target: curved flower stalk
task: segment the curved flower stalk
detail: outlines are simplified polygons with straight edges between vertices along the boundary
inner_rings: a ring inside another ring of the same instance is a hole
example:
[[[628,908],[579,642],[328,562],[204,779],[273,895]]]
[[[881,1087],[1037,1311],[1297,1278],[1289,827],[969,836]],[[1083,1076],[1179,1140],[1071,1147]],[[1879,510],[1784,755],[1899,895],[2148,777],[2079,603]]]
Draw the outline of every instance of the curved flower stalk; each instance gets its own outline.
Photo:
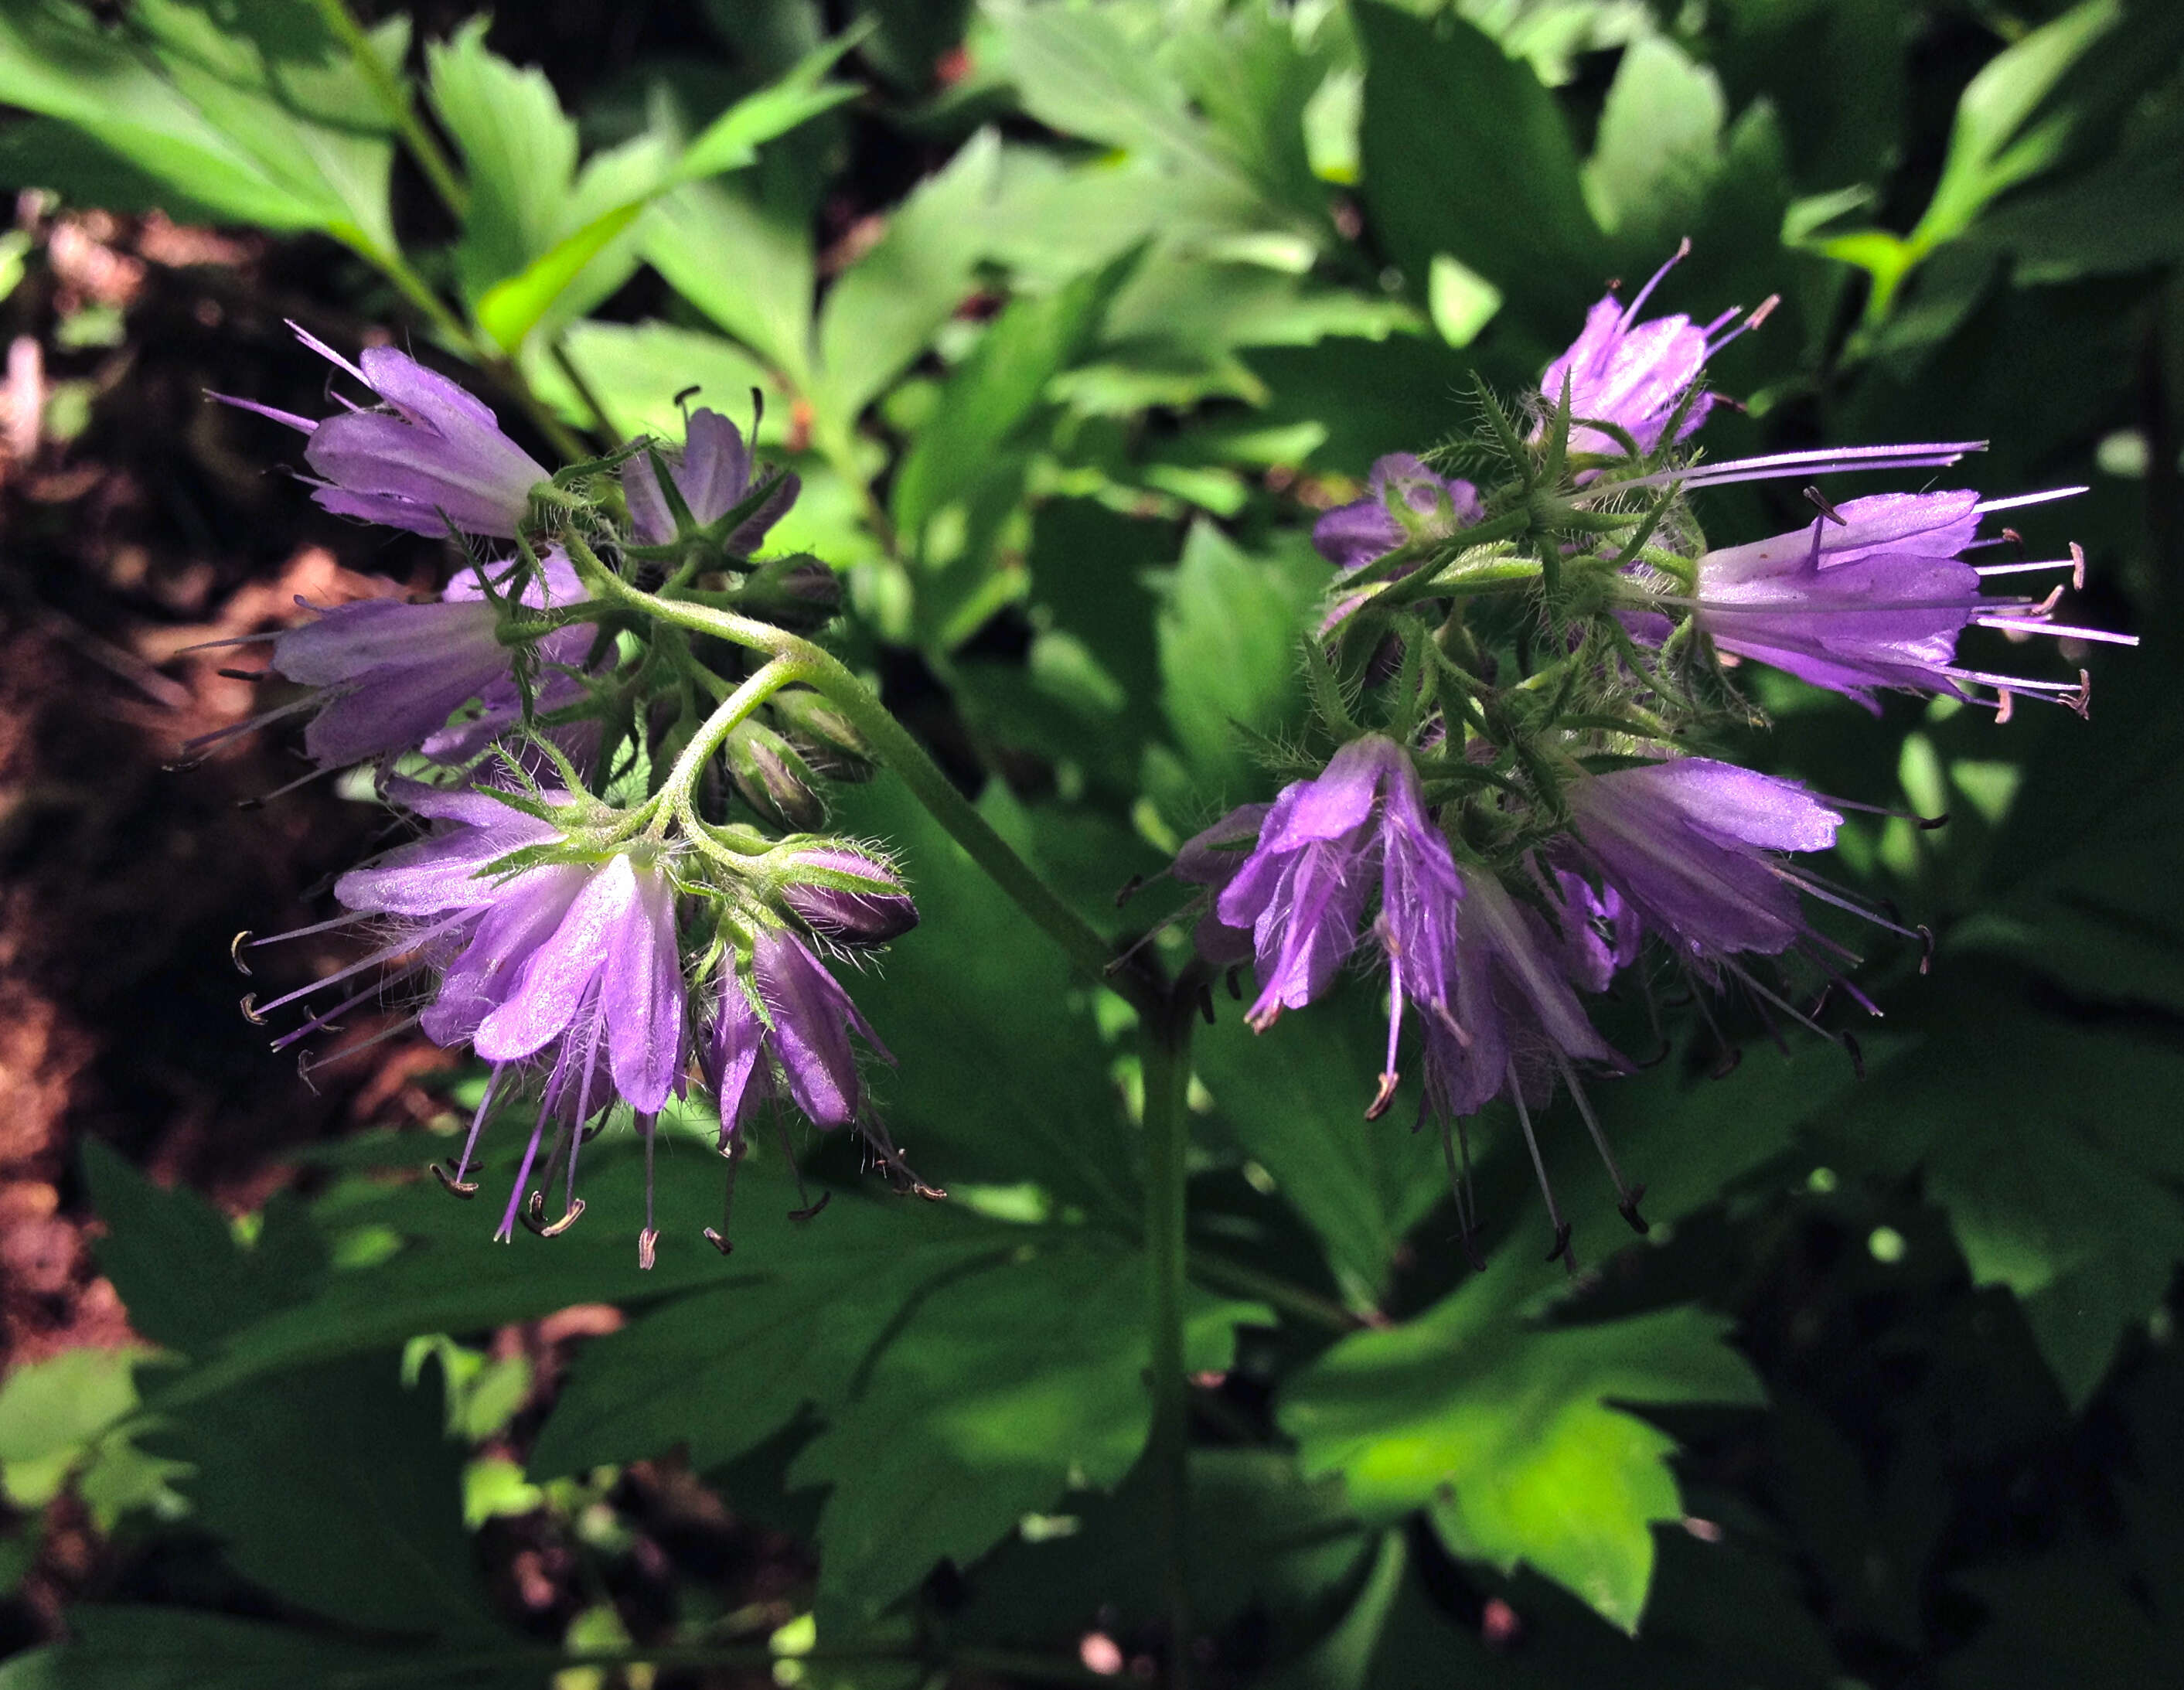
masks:
[[[382,409],[349,405],[344,414],[315,421],[240,398],[213,394],[222,402],[267,416],[309,436],[304,460],[319,478],[312,482],[314,500],[330,511],[428,535],[459,533],[506,538],[517,535],[535,487],[549,480],[549,472],[500,430],[495,414],[466,390],[391,347],[366,347],[354,364],[292,321],[298,339],[376,394]]]

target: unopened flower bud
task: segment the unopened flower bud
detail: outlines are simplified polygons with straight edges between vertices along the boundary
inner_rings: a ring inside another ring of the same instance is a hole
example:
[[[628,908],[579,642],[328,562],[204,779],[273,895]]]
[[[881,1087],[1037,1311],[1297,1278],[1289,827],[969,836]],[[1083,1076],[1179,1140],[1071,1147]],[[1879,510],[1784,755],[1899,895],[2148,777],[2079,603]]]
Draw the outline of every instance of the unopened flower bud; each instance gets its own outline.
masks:
[[[770,703],[774,714],[794,743],[823,764],[831,774],[845,781],[858,782],[870,778],[876,771],[870,748],[846,716],[822,695],[806,689],[791,689],[775,694]]]
[[[796,850],[788,856],[789,870],[781,890],[782,901],[815,933],[847,945],[880,945],[900,936],[918,924],[919,916],[914,903],[892,866],[868,852],[842,842]]]
[[[740,595],[740,609],[782,626],[797,628],[816,628],[833,618],[839,608],[843,592],[839,576],[823,561],[803,554],[767,561],[750,576]]]
[[[818,791],[818,778],[803,756],[779,734],[755,721],[745,721],[731,733],[724,748],[730,774],[738,793],[762,817],[783,828],[799,832],[816,831],[825,825],[825,806]]]

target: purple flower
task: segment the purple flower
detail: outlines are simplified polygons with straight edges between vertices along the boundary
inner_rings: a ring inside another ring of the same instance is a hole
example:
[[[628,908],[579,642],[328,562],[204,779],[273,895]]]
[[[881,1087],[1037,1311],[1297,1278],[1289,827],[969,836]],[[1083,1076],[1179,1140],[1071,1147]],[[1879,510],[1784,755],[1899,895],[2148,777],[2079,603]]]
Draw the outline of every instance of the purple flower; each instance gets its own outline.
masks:
[[[576,871],[574,877],[547,878],[536,868],[510,881],[504,904],[537,901],[543,912],[559,906],[559,917],[540,937],[544,920],[524,924],[528,944],[511,946],[512,977],[471,1036],[479,1057],[494,1064],[525,1060],[558,1043],[565,1057],[573,1049],[604,1053],[615,1091],[639,1114],[655,1114],[679,1087],[686,1056],[686,1003],[677,940],[674,887],[661,862],[623,851],[597,865],[549,865]],[[563,902],[564,888],[572,883],[576,894]]]
[[[731,952],[701,1057],[708,1085],[714,1094],[719,1113],[719,1146],[725,1152],[745,1126],[757,1106],[774,1096],[771,1066],[766,1057],[769,1030],[760,1007],[754,999],[755,987],[736,966]]]
[[[305,733],[306,751],[323,767],[332,767],[419,747],[439,761],[465,761],[521,720],[521,700],[513,678],[511,651],[499,638],[499,612],[486,600],[482,583],[472,571],[457,577],[440,602],[424,605],[374,599],[331,607],[313,622],[275,637],[270,667],[287,678],[317,689],[312,698],[288,709],[316,706]],[[532,611],[568,605],[587,596],[566,558],[554,551],[516,598]],[[571,667],[581,662],[593,640],[591,627],[576,624],[543,637],[534,647],[543,663]],[[548,673],[538,689],[538,706],[546,711],[577,701],[583,689],[569,675]],[[449,729],[448,717],[474,698],[482,701],[479,718]]]
[[[1647,928],[1661,934],[1678,954],[1713,978],[1724,959],[1736,952],[1780,955],[1809,934],[1799,902],[1800,880],[1786,871],[1774,853],[1828,850],[1842,818],[1798,784],[1713,760],[1685,758],[1627,768],[1575,781],[1565,791],[1580,855]]]
[[[1558,406],[1567,381],[1573,417],[1615,423],[1632,437],[1642,454],[1655,450],[1709,358],[1772,310],[1772,299],[1744,324],[1731,327],[1741,308],[1733,308],[1702,328],[1681,314],[1638,323],[1636,315],[1666,275],[1690,251],[1687,240],[1625,308],[1611,292],[1591,308],[1578,339],[1542,373],[1540,387],[1547,407]],[[1624,445],[1599,429],[1579,427],[1572,430],[1570,446],[1576,452],[1622,457]],[[1711,410],[1711,397],[1702,392],[1684,408],[1675,438],[1686,438],[1700,427]],[[1534,438],[1545,433],[1544,421]]]
[[[322,479],[314,484],[313,498],[326,510],[429,535],[443,535],[448,531],[513,538],[527,509],[531,489],[549,474],[500,430],[493,412],[460,386],[389,347],[365,348],[354,365],[292,322],[299,340],[379,395],[384,409],[349,408],[346,414],[316,421],[225,394],[212,397],[280,421],[310,436],[304,459]]]
[[[1553,875],[1554,894],[1564,941],[1564,967],[1574,982],[1588,992],[1605,991],[1617,973],[1636,959],[1645,934],[1640,913],[1610,884],[1596,889],[1580,875],[1557,869]]]
[[[850,1035],[858,1034],[886,1062],[894,1060],[847,995],[801,939],[787,929],[771,929],[760,934],[753,950],[753,979],[769,1024],[765,1043],[778,1063],[788,1096],[815,1124],[828,1130],[856,1122],[862,1106],[861,1079]]]
[[[2082,572],[2082,557],[1977,567],[1962,560],[1975,546],[1982,515],[2028,500],[1984,502],[1972,491],[1879,494],[1830,507],[1809,528],[1702,555],[1690,603],[1695,622],[1720,651],[1771,665],[1878,711],[1875,689],[1892,688],[1970,697],[1971,684],[1995,687],[2003,700],[2018,690],[2075,701],[2082,683],[2023,679],[1958,667],[1954,661],[1958,636],[1971,625],[2134,644],[2131,637],[2048,622],[2053,601],[1981,597],[1982,576],[2062,567]]]
[[[1363,567],[1404,544],[1413,531],[1441,537],[1482,520],[1483,508],[1477,488],[1467,480],[1440,477],[1411,454],[1397,453],[1382,456],[1373,465],[1363,498],[1326,511],[1314,526],[1312,543],[1327,561],[1345,573]],[[1394,506],[1401,505],[1406,516],[1399,519]]]
[[[1393,768],[1408,761],[1393,740],[1373,734],[1342,747],[1318,778],[1291,784],[1279,795],[1265,817],[1256,845],[1220,894],[1214,907],[1224,926],[1252,930],[1261,990],[1246,1018],[1255,1030],[1264,1031],[1284,1008],[1300,1008],[1323,992],[1355,946],[1364,903],[1380,865],[1380,831],[1374,824],[1375,798]]]
[[[751,492],[752,457],[735,425],[712,410],[699,408],[688,416],[685,446],[681,452],[660,452],[691,516],[701,527],[720,519]],[[634,538],[641,545],[666,545],[677,538],[676,522],[649,455],[641,453],[623,466],[622,485]],[[725,543],[730,553],[746,555],[760,544],[767,530],[794,505],[801,486],[794,473],[783,476],[760,508],[741,523]]]
[[[1252,959],[1253,945],[1250,928],[1230,927],[1220,920],[1218,898],[1247,861],[1247,851],[1240,847],[1257,838],[1273,806],[1263,802],[1240,806],[1186,842],[1176,855],[1172,872],[1178,880],[1208,889],[1204,908],[1193,933],[1196,951],[1212,966],[1223,968],[1235,967]]]
[[[814,934],[847,945],[883,945],[913,929],[919,921],[918,911],[893,866],[869,851],[843,843],[800,847],[786,854],[789,876],[782,885],[782,901]]]
[[[1571,1228],[1560,1216],[1533,1129],[1530,1110],[1551,1100],[1557,1078],[1567,1084],[1617,1189],[1621,1212],[1635,1229],[1646,1230],[1636,1208],[1644,1189],[1626,1184],[1586,1098],[1574,1064],[1589,1061],[1622,1072],[1630,1065],[1595,1031],[1571,986],[1569,945],[1558,942],[1540,914],[1513,899],[1492,873],[1466,874],[1457,948],[1452,1018],[1426,1018],[1426,1104],[1447,1123],[1459,1124],[1498,1095],[1507,1095],[1515,1108],[1556,1234],[1549,1260],[1568,1253]],[[1473,1227],[1462,1182],[1457,1197],[1467,1236]]]

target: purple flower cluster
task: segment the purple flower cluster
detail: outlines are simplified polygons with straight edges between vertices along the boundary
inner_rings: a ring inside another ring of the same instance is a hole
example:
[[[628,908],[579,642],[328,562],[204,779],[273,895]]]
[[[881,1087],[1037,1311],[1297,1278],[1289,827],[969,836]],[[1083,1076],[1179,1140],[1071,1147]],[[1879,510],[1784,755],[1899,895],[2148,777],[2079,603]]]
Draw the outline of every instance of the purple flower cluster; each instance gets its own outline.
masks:
[[[1215,968],[1254,962],[1259,987],[1246,1018],[1256,1031],[1319,997],[1368,944],[1387,973],[1389,1042],[1368,1119],[1392,1101],[1407,1014],[1419,1026],[1422,1103],[1469,1153],[1462,1123],[1497,1098],[1513,1107],[1544,1190],[1547,1179],[1532,1115],[1567,1088],[1635,1227],[1641,1190],[1624,1180],[1590,1104],[1583,1077],[1632,1066],[1596,1029],[1585,1000],[1630,975],[1652,1002],[1644,957],[1658,956],[1698,993],[1736,990],[1767,1018],[1818,1026],[1787,982],[1814,973],[1871,1010],[1843,972],[1858,959],[1809,918],[1812,903],[1835,906],[1908,939],[1926,937],[1798,862],[1836,844],[1841,810],[1798,784],[1689,752],[1679,740],[1705,708],[1647,667],[1646,645],[1680,661],[1763,662],[1875,708],[1882,689],[1946,694],[2008,711],[2019,694],[2083,706],[2086,683],[2013,678],[1962,663],[1956,648],[1970,627],[2133,644],[2129,637],[2051,621],[2056,601],[1989,596],[1985,577],[2066,568],[2082,586],[2084,556],[1976,564],[1985,517],[2064,494],[1991,501],[1967,490],[1880,494],[1834,505],[1812,488],[1813,526],[1748,544],[1703,551],[1681,519],[1659,521],[1678,498],[1737,482],[1954,464],[1975,442],[1811,450],[1697,464],[1675,452],[1708,417],[1707,360],[1774,306],[1699,325],[1681,315],[1641,321],[1640,311],[1687,246],[1625,307],[1611,294],[1593,308],[1577,341],[1545,370],[1529,441],[1504,427],[1479,454],[1530,453],[1499,488],[1444,477],[1408,454],[1380,458],[1361,497],[1321,516],[1313,542],[1338,574],[1321,636],[1374,602],[1345,580],[1401,550],[1401,572],[1462,568],[1468,528],[1505,555],[1542,554],[1539,583],[1590,572],[1593,587],[1498,654],[1480,649],[1460,597],[1410,606],[1446,618],[1430,653],[1391,660],[1419,625],[1384,616],[1362,683],[1389,693],[1398,730],[1362,731],[1333,702],[1326,725],[1340,745],[1320,772],[1223,817],[1178,853],[1174,875],[1198,887],[1196,951]],[[1637,525],[1635,495],[1665,499],[1629,549],[1591,555],[1592,534]],[[1548,438],[1566,401],[1576,463],[1557,459]],[[1556,508],[1605,520],[1554,529]],[[1570,1231],[1546,1190],[1558,1255]],[[1522,568],[1486,578],[1534,593]],[[1556,616],[1600,618],[1597,636]],[[1457,1194],[1468,1230],[1468,1180]]]
[[[582,1212],[575,1182],[581,1147],[612,1107],[630,1110],[648,1144],[648,1200],[640,1260],[651,1263],[649,1149],[656,1116],[687,1088],[694,1054],[720,1102],[725,1151],[760,1104],[792,1105],[822,1129],[857,1127],[894,1173],[907,1173],[867,1107],[851,1035],[890,1061],[816,949],[875,946],[910,930],[918,913],[894,867],[871,849],[823,836],[771,840],[745,825],[728,845],[670,831],[677,813],[660,800],[626,812],[577,787],[622,778],[603,734],[621,677],[582,579],[549,525],[541,549],[466,566],[437,602],[370,600],[325,609],[306,625],[272,636],[268,672],[305,689],[270,717],[309,712],[305,748],[322,768],[418,757],[467,787],[387,778],[387,796],[427,826],[423,836],[340,877],[334,891],[346,914],[296,933],[237,941],[242,950],[339,928],[367,927],[380,940],[369,955],[311,984],[244,1011],[253,1018],[345,992],[275,1040],[284,1049],[394,989],[415,1000],[415,1012],[380,1038],[413,1024],[440,1046],[470,1047],[489,1069],[483,1097],[445,1185],[465,1197],[482,1129],[529,1075],[537,1084],[537,1111],[497,1235],[507,1239],[519,1221],[551,1235]],[[398,351],[370,348],[353,365],[299,330],[304,342],[372,391],[381,404],[317,421],[230,399],[306,433],[315,499],[330,510],[422,533],[519,540],[532,525],[544,471],[502,432],[490,409]],[[703,408],[691,414],[683,446],[635,452],[621,473],[627,530],[606,536],[595,506],[585,533],[632,553],[679,544],[743,561],[798,496],[793,474],[755,487],[752,455],[735,425]],[[691,986],[718,957],[719,986],[709,1002]],[[561,1219],[547,1219],[547,1191],[562,1180]]]

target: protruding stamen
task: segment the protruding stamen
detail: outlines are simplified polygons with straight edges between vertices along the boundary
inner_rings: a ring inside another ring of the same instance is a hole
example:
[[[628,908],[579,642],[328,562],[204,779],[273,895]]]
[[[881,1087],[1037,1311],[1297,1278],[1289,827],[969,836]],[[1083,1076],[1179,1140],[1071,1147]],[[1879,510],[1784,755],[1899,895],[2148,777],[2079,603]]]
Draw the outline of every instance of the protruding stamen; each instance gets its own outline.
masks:
[[[1364,1118],[1368,1122],[1376,1121],[1383,1117],[1390,1105],[1400,1082],[1400,1074],[1391,1069],[1379,1074],[1375,1096],[1366,1109]]]
[[[231,963],[238,972],[246,977],[251,977],[254,973],[240,955],[241,949],[252,937],[251,930],[244,929],[237,932],[231,943]]]
[[[1637,1205],[1644,1193],[1644,1185],[1632,1185],[1625,1180],[1578,1077],[1565,1055],[1557,1048],[1557,1061],[1590,1135],[1618,1194],[1618,1212],[1641,1236],[1651,1229],[1637,1213]]]
[[[659,1232],[649,1224],[640,1233],[638,1241],[638,1264],[641,1270],[650,1271],[655,1264]]]
[[[1452,1124],[1445,1115],[1437,1122],[1444,1162],[1457,1212],[1460,1246],[1469,1265],[1476,1271],[1484,1271],[1485,1264],[1475,1247],[1477,1232],[1468,1140],[1460,1118]],[[1461,1149],[1461,1170],[1458,1166],[1458,1146]]]
[[[510,1241],[519,1217],[521,1198],[536,1158],[550,1106],[548,1102],[543,1102],[499,1226],[494,1235],[497,1241]]]
[[[639,1239],[639,1266],[644,1271],[652,1269],[658,1234],[655,1221],[655,1152],[656,1135],[656,1115],[639,1113],[635,1120],[644,1144],[644,1224]]]
[[[1632,300],[1623,314],[1619,327],[1627,330],[1635,322],[1637,313],[1673,268],[1688,256],[1691,249],[1691,243],[1687,236],[1682,239],[1676,252],[1658,269]]]
[[[1551,1261],[1559,1258],[1569,1262],[1570,1227],[1561,1217],[1525,1103],[1513,1053],[1507,1060],[1506,1073],[1509,1090],[1556,1236],[1556,1243],[1545,1259]]]
[[[269,1018],[256,1007],[256,992],[249,992],[242,995],[239,1001],[240,1011],[245,1019],[252,1024],[260,1026],[267,1024]]]
[[[721,1226],[718,1230],[709,1227],[703,1230],[703,1235],[723,1258],[731,1253],[733,1247],[730,1234],[734,1196],[740,1163],[748,1149],[747,1142],[738,1135],[729,1141],[722,1152],[728,1165],[725,1183]]]
[[[1999,499],[1981,501],[1974,506],[1975,512],[1981,515],[2052,502],[2076,496],[2089,491],[2086,486],[2074,486],[2028,493]]]
[[[569,1204],[566,1213],[560,1219],[549,1223],[543,1219],[545,1204],[543,1192],[532,1191],[525,1209],[523,1221],[527,1229],[542,1238],[555,1238],[567,1231],[582,1215],[586,1205],[582,1198],[576,1199]]]
[[[1973,618],[1978,625],[2005,630],[2042,633],[2061,639],[2074,639],[2135,648],[2141,644],[2140,637],[2120,633],[2034,621],[2050,613],[2053,600],[2017,616],[1992,615]]]
[[[437,1161],[429,1163],[429,1170],[436,1178],[444,1190],[460,1199],[469,1200],[476,1196],[480,1188],[478,1182],[461,1180],[452,1174]]]
[[[1921,942],[1922,949],[1919,971],[1922,976],[1930,974],[1935,954],[1936,944],[1935,936],[1930,928],[1923,923],[1919,923],[1915,930]]]
[[[1808,485],[1802,491],[1802,496],[1819,510],[1823,518],[1840,527],[1848,527],[1847,521],[1832,502],[1828,499],[1815,485]]]

